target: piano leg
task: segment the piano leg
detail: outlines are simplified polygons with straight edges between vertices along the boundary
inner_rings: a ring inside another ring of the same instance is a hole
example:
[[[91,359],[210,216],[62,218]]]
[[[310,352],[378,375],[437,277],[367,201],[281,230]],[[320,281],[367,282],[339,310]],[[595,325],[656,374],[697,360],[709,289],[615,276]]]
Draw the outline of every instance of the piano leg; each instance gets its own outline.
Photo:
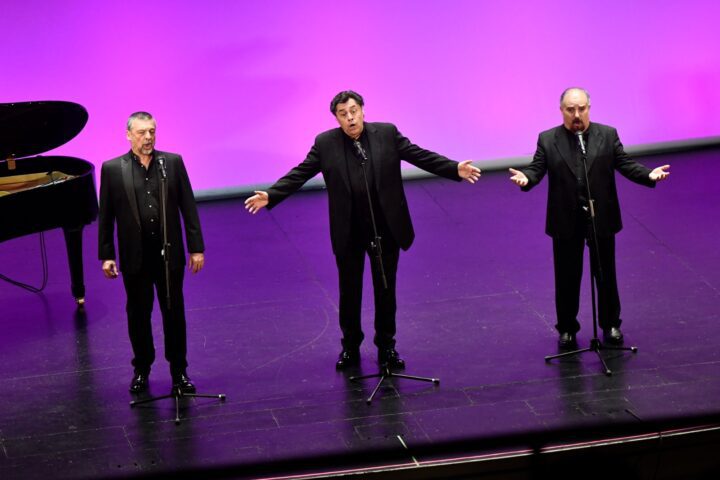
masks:
[[[82,240],[83,226],[77,227],[63,228],[68,258],[71,280],[71,292],[79,307],[85,304],[85,291],[83,267],[82,246]]]

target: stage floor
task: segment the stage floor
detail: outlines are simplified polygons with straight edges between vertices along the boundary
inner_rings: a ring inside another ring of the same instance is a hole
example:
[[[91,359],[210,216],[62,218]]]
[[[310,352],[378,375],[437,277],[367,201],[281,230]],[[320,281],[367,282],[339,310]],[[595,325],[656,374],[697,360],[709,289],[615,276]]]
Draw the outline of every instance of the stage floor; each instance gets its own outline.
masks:
[[[184,402],[182,424],[175,426],[173,401],[129,409],[131,371],[122,282],[103,279],[96,256],[97,228],[93,223],[84,232],[87,307],[78,313],[69,292],[69,277],[61,231],[46,232],[51,280],[43,294],[33,294],[4,283],[0,287],[0,447],[0,478],[87,478],[137,474],[397,447],[402,439],[408,446],[593,424],[717,412],[720,387],[720,266],[718,213],[720,184],[714,174],[720,149],[641,158],[648,167],[672,163],[672,177],[650,190],[617,176],[625,229],[617,236],[617,265],[626,345],[638,346],[639,353],[606,353],[613,376],[605,376],[595,354],[546,363],[543,356],[556,353],[551,241],[544,233],[547,179],[531,193],[521,193],[504,172],[487,172],[476,186],[435,179],[406,182],[406,191],[416,232],[415,245],[401,255],[398,276],[398,350],[408,363],[406,373],[441,378],[440,386],[397,378],[381,389],[371,406],[364,403],[375,382],[351,383],[348,376],[377,372],[376,351],[372,344],[372,294],[366,269],[363,323],[366,334],[361,367],[345,374],[334,370],[340,335],[337,319],[337,276],[329,240],[326,192],[300,192],[272,211],[249,216],[240,199],[199,204],[207,250],[205,270],[185,278],[190,374],[201,392],[227,394],[225,403],[207,399]],[[0,244],[0,273],[36,285],[42,277],[37,235]],[[149,394],[160,395],[170,391],[169,371],[162,352],[162,332],[156,308],[154,328],[157,353]],[[592,332],[587,270],[582,291],[580,346],[586,346]]]

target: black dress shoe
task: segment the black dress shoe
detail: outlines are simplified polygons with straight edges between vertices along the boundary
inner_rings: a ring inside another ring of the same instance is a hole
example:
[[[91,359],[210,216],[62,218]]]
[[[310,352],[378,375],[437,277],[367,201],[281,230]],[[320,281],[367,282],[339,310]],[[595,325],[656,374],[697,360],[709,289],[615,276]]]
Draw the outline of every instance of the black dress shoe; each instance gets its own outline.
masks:
[[[393,348],[389,348],[385,349],[380,349],[378,352],[378,362],[381,366],[386,365],[390,368],[401,369],[405,369],[405,363],[403,359],[399,357],[398,352]]]
[[[191,381],[186,372],[181,373],[173,376],[173,391],[177,391],[178,389],[184,394],[191,394],[196,392],[196,387]]]
[[[336,370],[342,370],[349,367],[358,365],[360,361],[360,355],[359,350],[342,350],[336,363]]]
[[[568,332],[562,332],[559,336],[558,343],[559,347],[564,348],[572,348],[577,346],[576,334]]]
[[[608,329],[605,329],[603,335],[606,342],[614,344],[622,344],[624,337],[619,327],[612,327]]]
[[[136,372],[133,377],[130,384],[129,391],[132,393],[140,393],[148,389],[148,373],[140,373]]]

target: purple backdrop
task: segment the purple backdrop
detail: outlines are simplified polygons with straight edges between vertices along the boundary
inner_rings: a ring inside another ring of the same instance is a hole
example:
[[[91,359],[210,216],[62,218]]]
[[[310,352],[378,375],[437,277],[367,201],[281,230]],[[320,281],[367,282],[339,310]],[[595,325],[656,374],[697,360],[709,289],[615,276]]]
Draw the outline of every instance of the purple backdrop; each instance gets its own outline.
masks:
[[[130,2],[2,0],[0,11],[3,27],[0,51],[0,102],[65,99],[83,104],[90,113],[89,123],[79,137],[55,152],[100,162],[127,150],[123,123],[130,112],[144,108],[158,117],[158,148],[183,153],[196,190],[271,182],[305,157],[316,133],[336,125],[327,105],[336,92],[351,87],[366,97],[366,120],[392,121],[415,142],[456,159],[492,159],[532,154],[538,131],[560,123],[557,97],[564,87],[577,84],[587,87],[593,95],[592,119],[617,126],[626,145],[720,135],[720,34],[720,3],[715,0],[674,2],[617,0],[600,2],[546,1],[535,2],[382,0],[347,3],[335,1],[158,1]]]

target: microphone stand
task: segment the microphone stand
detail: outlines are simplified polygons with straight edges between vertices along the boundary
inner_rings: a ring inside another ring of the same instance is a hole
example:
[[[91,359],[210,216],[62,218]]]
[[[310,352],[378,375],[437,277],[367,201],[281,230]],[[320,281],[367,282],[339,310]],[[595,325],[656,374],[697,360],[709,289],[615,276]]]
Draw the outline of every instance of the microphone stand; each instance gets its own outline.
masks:
[[[169,315],[171,308],[170,284],[171,280],[170,271],[170,244],[168,241],[166,207],[167,209],[168,182],[164,156],[158,156],[158,163],[161,179],[160,197],[161,223],[161,227],[163,231],[163,241],[162,254],[164,262],[164,270],[166,286],[166,306]],[[139,400],[130,401],[130,408],[140,404],[150,403],[167,398],[173,398],[175,402],[175,417],[174,421],[177,426],[180,422],[180,398],[184,397],[197,398],[217,398],[223,403],[226,398],[225,394],[209,394],[187,393],[183,392],[180,386],[173,385],[170,394]]]
[[[170,245],[168,241],[167,228],[167,217],[166,213],[168,185],[167,178],[167,174],[164,157],[159,157],[158,162],[161,178],[160,200],[161,212],[161,225],[163,233],[163,245],[161,250],[164,262],[165,277],[166,285],[166,302],[167,310],[170,311],[171,307],[170,284],[171,280],[170,275]]]
[[[361,164],[366,191],[368,204],[370,212],[371,225],[373,229],[374,239],[370,244],[371,251],[378,264],[382,279],[384,289],[388,288],[382,257],[381,238],[378,233],[374,212],[367,174],[365,166],[368,159],[366,153],[362,147],[361,143],[355,139],[354,144],[362,159]]]
[[[374,238],[370,245],[372,251],[378,263],[383,283],[383,288],[388,289],[387,281],[382,260],[381,238],[378,233],[366,170],[365,165],[368,160],[366,153],[358,140],[354,140],[354,145],[358,153],[362,159],[361,164],[366,191],[372,227],[373,228]],[[391,371],[387,362],[380,365],[380,373],[357,376],[352,376],[348,379],[354,382],[360,380],[371,378],[378,378],[380,379],[370,395],[366,400],[366,404],[370,405],[374,397],[383,383],[387,378],[395,377],[427,382],[431,382],[436,385],[441,381],[437,378],[425,377],[395,373]]]
[[[596,353],[601,362],[604,372],[607,376],[611,376],[612,372],[608,367],[603,357],[600,353],[601,350],[624,351],[630,351],[636,354],[638,350],[636,346],[629,347],[609,346],[602,343],[598,336],[598,323],[597,314],[596,295],[597,283],[603,281],[603,276],[600,252],[599,252],[594,205],[594,200],[591,193],[588,173],[586,148],[582,136],[582,132],[576,132],[581,152],[583,171],[586,187],[586,191],[588,202],[588,207],[582,208],[590,214],[591,238],[586,239],[590,254],[593,255],[595,260],[594,265],[592,259],[590,272],[591,276],[590,289],[591,287],[591,303],[593,322],[593,337],[590,341],[589,347],[559,354],[546,356],[545,361],[549,363],[552,359],[578,355],[582,353],[591,351]]]

